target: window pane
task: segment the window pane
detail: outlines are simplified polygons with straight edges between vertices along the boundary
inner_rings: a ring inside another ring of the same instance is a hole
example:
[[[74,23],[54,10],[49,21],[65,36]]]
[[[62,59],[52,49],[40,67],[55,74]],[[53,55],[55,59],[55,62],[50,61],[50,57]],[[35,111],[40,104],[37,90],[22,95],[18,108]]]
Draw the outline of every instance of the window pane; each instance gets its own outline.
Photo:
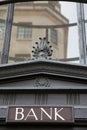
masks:
[[[52,38],[50,38],[52,43],[57,44],[57,36],[58,38],[57,34],[57,30],[53,29],[51,29],[51,35],[50,33],[51,37]]]
[[[62,6],[61,7],[62,14],[69,20],[70,27],[69,25],[68,30],[68,35],[67,39],[68,37],[67,46],[67,58],[68,60],[67,61],[71,63],[79,63],[79,39],[78,34],[77,19],[77,3],[73,2],[60,2]]]
[[[40,39],[40,36],[43,40],[44,36],[46,38],[46,42],[50,42],[50,44],[48,45],[52,46],[51,50],[49,51],[53,50],[51,58],[49,55],[48,58],[49,59],[55,60],[59,61],[59,60],[68,62],[74,60],[74,62],[78,59],[79,61],[79,46],[78,37],[77,18],[77,11],[76,4],[75,2],[71,2],[51,1],[43,1],[45,2],[39,1],[34,1],[32,2],[23,2],[17,3],[15,4],[14,17],[13,25],[12,30],[11,39],[11,43],[9,57],[9,63],[12,62],[16,61],[15,58],[20,55],[22,56],[24,55],[25,56],[29,54],[31,56],[30,57],[26,59],[31,59],[29,60],[36,58],[33,55],[32,50],[34,50],[33,45],[35,48],[37,47],[36,42],[40,43],[39,37]],[[40,51],[42,51],[40,47]],[[77,61],[76,61],[77,63],[79,62]]]
[[[31,32],[32,29],[28,27],[27,28],[25,27],[21,27],[21,26],[17,28],[17,39],[20,40],[30,40],[32,37],[32,30]]]

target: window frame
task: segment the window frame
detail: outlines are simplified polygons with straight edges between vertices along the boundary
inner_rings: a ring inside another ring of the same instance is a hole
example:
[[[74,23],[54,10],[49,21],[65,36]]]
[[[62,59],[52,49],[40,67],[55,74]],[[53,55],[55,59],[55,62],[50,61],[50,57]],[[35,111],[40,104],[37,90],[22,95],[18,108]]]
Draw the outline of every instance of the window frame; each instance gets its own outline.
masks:
[[[0,5],[5,4],[13,3],[20,2],[32,2],[36,0],[14,0],[16,1],[12,0],[0,0]],[[65,1],[70,2],[74,2],[87,3],[87,0],[66,0]],[[61,0],[62,1],[64,1],[64,0]],[[59,0],[56,0],[58,1],[59,1]]]
[[[58,33],[56,29],[55,28],[51,28],[50,31],[50,41],[55,45],[59,44],[58,43]],[[54,39],[51,38],[53,38],[56,37],[55,39],[57,41],[54,41]],[[56,36],[51,36],[54,35],[55,35]],[[54,34],[54,33],[55,33],[56,34]]]
[[[17,26],[17,40],[32,40],[32,33],[32,28],[24,26],[27,25],[32,25],[32,23],[18,23],[22,26]],[[27,29],[30,29],[31,33],[31,34],[28,32],[30,30],[27,30],[28,33],[26,33],[26,28]],[[23,32],[21,34],[22,38],[20,37],[19,32]],[[30,37],[26,37],[26,34],[30,35],[31,35],[31,36]],[[23,28],[24,32],[20,31],[21,28],[22,30]],[[24,24],[24,25],[23,26],[23,24]]]

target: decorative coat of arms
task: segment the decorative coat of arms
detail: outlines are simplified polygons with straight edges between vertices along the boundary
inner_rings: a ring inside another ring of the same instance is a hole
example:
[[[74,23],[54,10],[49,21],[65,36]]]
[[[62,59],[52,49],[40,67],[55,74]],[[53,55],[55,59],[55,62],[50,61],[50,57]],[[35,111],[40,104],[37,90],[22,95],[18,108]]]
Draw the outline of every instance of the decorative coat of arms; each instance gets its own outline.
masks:
[[[36,87],[50,87],[49,79],[44,77],[39,77],[37,78],[36,79],[34,85]]]

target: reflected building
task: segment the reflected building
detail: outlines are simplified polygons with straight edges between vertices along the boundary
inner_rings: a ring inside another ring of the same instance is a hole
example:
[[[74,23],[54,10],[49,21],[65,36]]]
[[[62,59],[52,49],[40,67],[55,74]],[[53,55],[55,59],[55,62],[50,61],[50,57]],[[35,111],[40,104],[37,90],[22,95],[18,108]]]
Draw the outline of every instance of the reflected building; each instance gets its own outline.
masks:
[[[18,61],[28,60],[33,58],[32,53],[32,47],[35,46],[35,42],[38,42],[40,37],[42,38],[46,37],[47,38],[47,42],[48,40],[52,46],[53,52],[52,59],[62,59],[66,58],[67,54],[68,28],[69,27],[58,28],[58,25],[61,25],[68,24],[68,19],[61,14],[61,5],[56,1],[39,1],[35,2],[27,2],[15,4],[14,18],[12,30],[11,40],[9,56],[9,62]],[[4,39],[5,26],[1,21],[0,26],[0,50],[2,50],[2,39]],[[0,19],[3,19],[3,16],[1,16],[2,15],[5,15],[6,11],[6,7],[4,5],[4,9],[3,7],[0,7],[0,14]]]

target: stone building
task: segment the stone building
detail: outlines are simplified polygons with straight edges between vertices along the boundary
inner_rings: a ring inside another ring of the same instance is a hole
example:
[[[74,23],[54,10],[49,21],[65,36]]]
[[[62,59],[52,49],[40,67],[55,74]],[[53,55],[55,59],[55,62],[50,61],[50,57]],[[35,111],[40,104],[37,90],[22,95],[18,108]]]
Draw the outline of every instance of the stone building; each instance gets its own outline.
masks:
[[[60,62],[53,61],[47,60],[33,60],[35,61],[21,63],[17,63],[13,65],[6,65],[0,66],[0,130],[33,130],[66,130],[87,130],[87,99],[86,101],[87,95],[87,67],[78,65],[67,64]],[[54,111],[52,112],[53,109],[55,109],[56,115],[55,117]],[[42,116],[40,115],[42,112]],[[41,109],[42,111],[38,110]]]

